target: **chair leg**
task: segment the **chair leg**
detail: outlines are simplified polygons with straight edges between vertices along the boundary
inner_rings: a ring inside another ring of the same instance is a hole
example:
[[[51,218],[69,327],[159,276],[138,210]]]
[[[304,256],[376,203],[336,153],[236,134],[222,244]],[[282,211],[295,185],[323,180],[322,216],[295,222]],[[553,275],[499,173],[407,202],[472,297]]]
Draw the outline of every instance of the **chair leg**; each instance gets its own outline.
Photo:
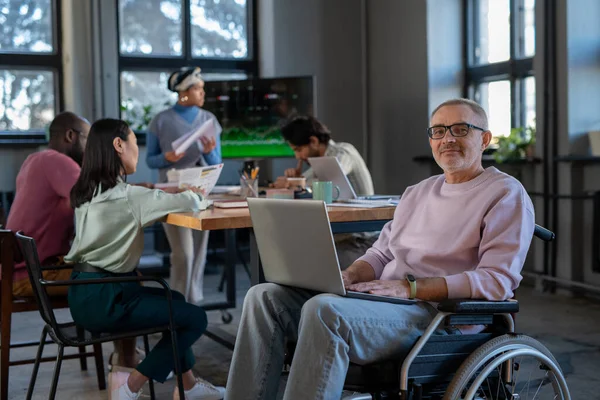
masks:
[[[56,395],[58,381],[60,373],[63,358],[64,352],[64,346],[61,344],[59,344],[58,347],[57,361],[56,362],[54,372],[51,389],[49,397],[49,400],[54,400]]]
[[[86,351],[86,347],[84,346],[78,346],[78,351],[81,356],[79,357],[80,365],[82,371],[87,371],[87,357],[84,355]],[[85,334],[85,333],[83,328],[79,326],[76,327],[77,337],[83,339]]]
[[[1,329],[0,338],[0,399],[4,400],[8,399],[9,371],[10,355],[11,331],[12,305],[8,303],[6,296],[3,296],[2,303],[2,313],[0,331]]]
[[[185,400],[185,394],[183,385],[181,365],[181,361],[179,356],[177,340],[176,332],[174,329],[170,329],[171,339],[174,358],[174,362],[175,374],[177,378],[177,385],[179,392],[180,400]]]
[[[97,343],[93,345],[94,354],[96,369],[98,385],[99,390],[106,390],[106,382],[103,357],[102,351],[102,347],[101,343]]]
[[[31,400],[35,385],[39,368],[40,361],[42,357],[47,335],[47,326],[44,326],[39,343],[35,361],[26,397],[26,400]]]
[[[150,378],[148,382],[150,391],[150,396],[151,400],[155,400],[156,399],[155,395],[154,384],[153,379]],[[144,345],[144,349],[147,355],[149,354],[150,350],[148,335],[144,335],[143,337]]]

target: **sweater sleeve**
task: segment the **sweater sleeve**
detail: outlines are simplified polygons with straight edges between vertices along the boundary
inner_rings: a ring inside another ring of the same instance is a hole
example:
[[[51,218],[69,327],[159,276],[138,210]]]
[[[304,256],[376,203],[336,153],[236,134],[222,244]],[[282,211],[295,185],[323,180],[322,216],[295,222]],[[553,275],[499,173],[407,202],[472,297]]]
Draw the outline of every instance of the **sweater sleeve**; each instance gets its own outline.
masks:
[[[393,220],[385,224],[379,236],[378,240],[374,243],[372,247],[368,249],[364,256],[360,257],[358,260],[366,262],[372,267],[375,273],[375,279],[379,279],[381,276],[385,266],[394,259],[389,247],[390,236],[392,228]]]
[[[484,218],[479,249],[479,262],[477,267],[473,270],[445,277],[448,289],[448,298],[463,298],[484,299],[492,301],[501,301],[511,298],[522,279],[521,272],[533,235],[535,227],[535,220],[532,203],[523,188],[506,195],[490,209]]]
[[[156,169],[160,169],[167,168],[171,163],[167,161],[163,154],[161,150],[159,141],[156,135],[149,131],[146,135],[146,143],[147,149],[146,162],[149,168]]]
[[[176,194],[170,194],[158,189],[148,189],[143,187],[128,185],[127,190],[127,199],[129,206],[138,222],[144,227],[149,225],[165,217],[170,213],[181,212],[190,212],[197,211],[200,207],[200,200],[198,195],[191,191],[186,191]]]
[[[215,130],[216,143],[216,147],[212,151],[207,154],[203,154],[203,157],[207,165],[216,165],[222,163],[221,146],[221,141],[220,137],[222,132],[222,128],[215,116],[213,115],[211,118],[213,122]]]

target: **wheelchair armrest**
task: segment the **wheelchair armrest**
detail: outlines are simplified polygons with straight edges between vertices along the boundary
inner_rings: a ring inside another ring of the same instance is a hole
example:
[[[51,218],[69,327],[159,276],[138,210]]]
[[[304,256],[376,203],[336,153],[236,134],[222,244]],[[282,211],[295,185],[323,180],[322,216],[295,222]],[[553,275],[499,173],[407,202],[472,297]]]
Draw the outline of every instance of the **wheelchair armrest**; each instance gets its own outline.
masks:
[[[470,299],[448,299],[439,303],[437,307],[439,311],[457,314],[485,314],[508,313],[517,313],[519,310],[519,304],[517,300],[497,301],[474,300]]]

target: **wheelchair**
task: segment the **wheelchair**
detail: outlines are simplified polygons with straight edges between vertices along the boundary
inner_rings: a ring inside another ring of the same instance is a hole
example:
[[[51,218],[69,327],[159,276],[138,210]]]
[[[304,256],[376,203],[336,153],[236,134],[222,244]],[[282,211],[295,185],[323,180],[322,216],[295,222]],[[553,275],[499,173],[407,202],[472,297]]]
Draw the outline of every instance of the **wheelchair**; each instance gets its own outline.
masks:
[[[496,302],[473,300],[446,300],[438,304],[438,313],[423,334],[402,359],[367,365],[350,364],[343,389],[361,393],[347,398],[355,400],[373,399],[378,400],[396,399],[403,400],[508,400],[547,399],[570,400],[570,394],[562,371],[557,361],[547,348],[535,339],[515,332],[514,316],[519,310],[519,303],[514,300]],[[486,330],[476,334],[435,335],[437,329],[458,325],[486,325]],[[535,236],[547,241],[554,240],[554,233],[536,225]],[[290,366],[293,353],[293,344],[289,342],[286,363]]]

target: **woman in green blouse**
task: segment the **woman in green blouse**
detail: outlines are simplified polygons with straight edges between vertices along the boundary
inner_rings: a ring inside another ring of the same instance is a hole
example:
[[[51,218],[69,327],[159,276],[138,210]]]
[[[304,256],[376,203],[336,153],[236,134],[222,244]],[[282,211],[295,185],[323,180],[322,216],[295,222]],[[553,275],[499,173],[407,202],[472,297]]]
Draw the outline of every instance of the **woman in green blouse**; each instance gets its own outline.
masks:
[[[138,160],[138,148],[135,135],[124,121],[104,118],[94,123],[90,130],[80,177],[71,192],[71,204],[75,208],[76,224],[76,236],[72,247],[65,259],[75,265],[72,279],[88,279],[134,275],[143,249],[143,228],[173,212],[187,212],[199,210],[200,202],[198,195],[192,191],[171,194],[125,183],[126,176],[135,172]],[[168,304],[162,288],[145,287],[135,283],[108,284],[71,286],[69,290],[69,304],[74,321],[92,333],[114,332],[148,328],[168,324]],[[205,332],[207,324],[206,312],[201,308],[188,303],[180,293],[173,292],[173,315],[177,333],[185,394],[187,400],[210,399],[222,399],[225,390],[193,376],[192,371],[195,359],[190,346]],[[132,373],[113,372],[109,375],[110,397],[114,400],[139,398],[143,384],[151,378],[162,383],[174,366],[174,361],[170,337],[163,337]]]

